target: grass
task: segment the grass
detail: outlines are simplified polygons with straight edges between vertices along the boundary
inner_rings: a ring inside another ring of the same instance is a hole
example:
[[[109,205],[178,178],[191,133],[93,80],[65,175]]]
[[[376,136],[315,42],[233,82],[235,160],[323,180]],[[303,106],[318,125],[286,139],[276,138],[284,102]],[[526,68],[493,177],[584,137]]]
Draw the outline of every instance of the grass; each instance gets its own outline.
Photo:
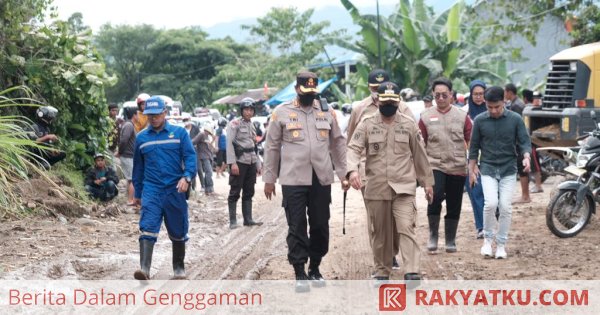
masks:
[[[65,164],[59,163],[52,167],[49,173],[52,177],[55,177],[66,186],[71,188],[73,197],[84,203],[91,202],[85,189],[84,180],[84,175],[81,171],[74,169],[76,167]]]
[[[39,157],[30,150],[36,148],[44,151],[45,148],[29,138],[31,121],[25,117],[10,115],[0,115],[0,218],[15,217],[22,217],[33,211],[22,204],[18,188],[33,175],[37,175],[47,183],[49,187],[60,188],[48,175],[37,161]],[[26,97],[12,98],[8,96],[12,93],[26,95],[32,95],[26,87],[15,87],[0,91],[0,109],[6,109],[27,106],[39,106],[39,102]],[[77,176],[66,170],[57,170],[63,177],[73,185],[77,195],[81,195],[85,198],[86,194],[80,194],[79,187],[83,188],[83,179],[80,174]]]

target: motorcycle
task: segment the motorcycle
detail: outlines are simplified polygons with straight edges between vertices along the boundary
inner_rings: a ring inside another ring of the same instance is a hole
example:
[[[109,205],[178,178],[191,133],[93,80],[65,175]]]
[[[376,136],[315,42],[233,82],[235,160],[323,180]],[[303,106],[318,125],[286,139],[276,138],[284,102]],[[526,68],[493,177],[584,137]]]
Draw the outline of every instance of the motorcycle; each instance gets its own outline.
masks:
[[[578,151],[580,150],[580,147],[542,147],[536,149],[539,164],[541,173],[541,179],[544,183],[549,176],[570,176],[565,170],[568,166],[576,164]]]
[[[563,182],[558,185],[558,191],[551,200],[546,212],[546,223],[551,232],[557,236],[562,238],[573,237],[582,231],[589,222],[591,215],[596,213],[596,202],[600,202],[600,130],[596,118],[595,112],[591,110],[590,115],[596,126],[594,130],[586,135],[580,151],[577,157],[575,165],[571,165],[565,168],[564,171],[577,177],[577,180],[568,180]]]

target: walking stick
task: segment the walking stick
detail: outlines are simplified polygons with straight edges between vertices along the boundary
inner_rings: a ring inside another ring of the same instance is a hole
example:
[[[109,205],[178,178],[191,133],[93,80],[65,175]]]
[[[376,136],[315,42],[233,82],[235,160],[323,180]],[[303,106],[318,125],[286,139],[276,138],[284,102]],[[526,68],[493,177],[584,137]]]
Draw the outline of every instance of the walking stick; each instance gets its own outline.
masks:
[[[346,211],[346,207],[347,191],[344,191],[343,196],[343,233],[345,236],[345,225]]]

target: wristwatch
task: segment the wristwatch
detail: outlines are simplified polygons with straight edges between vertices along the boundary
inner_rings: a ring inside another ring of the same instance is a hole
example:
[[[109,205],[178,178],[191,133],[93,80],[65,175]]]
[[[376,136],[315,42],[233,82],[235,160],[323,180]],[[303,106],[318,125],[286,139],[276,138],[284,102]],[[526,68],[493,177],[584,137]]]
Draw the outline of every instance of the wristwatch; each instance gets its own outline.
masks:
[[[187,177],[184,177],[187,183],[190,184],[192,180],[191,179],[189,176],[185,176]]]

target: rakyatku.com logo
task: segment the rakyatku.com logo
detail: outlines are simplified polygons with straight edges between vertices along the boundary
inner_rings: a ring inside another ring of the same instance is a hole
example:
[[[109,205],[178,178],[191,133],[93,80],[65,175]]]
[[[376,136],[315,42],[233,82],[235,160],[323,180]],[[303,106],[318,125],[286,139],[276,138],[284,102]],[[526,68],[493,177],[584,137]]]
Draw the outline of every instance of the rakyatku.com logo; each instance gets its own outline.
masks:
[[[572,289],[568,290],[564,289],[516,289],[432,289],[419,289],[414,291],[414,305],[419,306],[471,306],[476,307],[485,306],[515,306],[519,307],[532,306],[539,306],[543,307],[554,306],[559,306],[563,307],[567,306],[580,307],[589,305],[589,289]],[[379,311],[402,311],[406,309],[407,303],[407,293],[405,284],[384,284],[379,287]]]
[[[406,284],[384,284],[379,287],[379,311],[403,311],[406,307]]]

